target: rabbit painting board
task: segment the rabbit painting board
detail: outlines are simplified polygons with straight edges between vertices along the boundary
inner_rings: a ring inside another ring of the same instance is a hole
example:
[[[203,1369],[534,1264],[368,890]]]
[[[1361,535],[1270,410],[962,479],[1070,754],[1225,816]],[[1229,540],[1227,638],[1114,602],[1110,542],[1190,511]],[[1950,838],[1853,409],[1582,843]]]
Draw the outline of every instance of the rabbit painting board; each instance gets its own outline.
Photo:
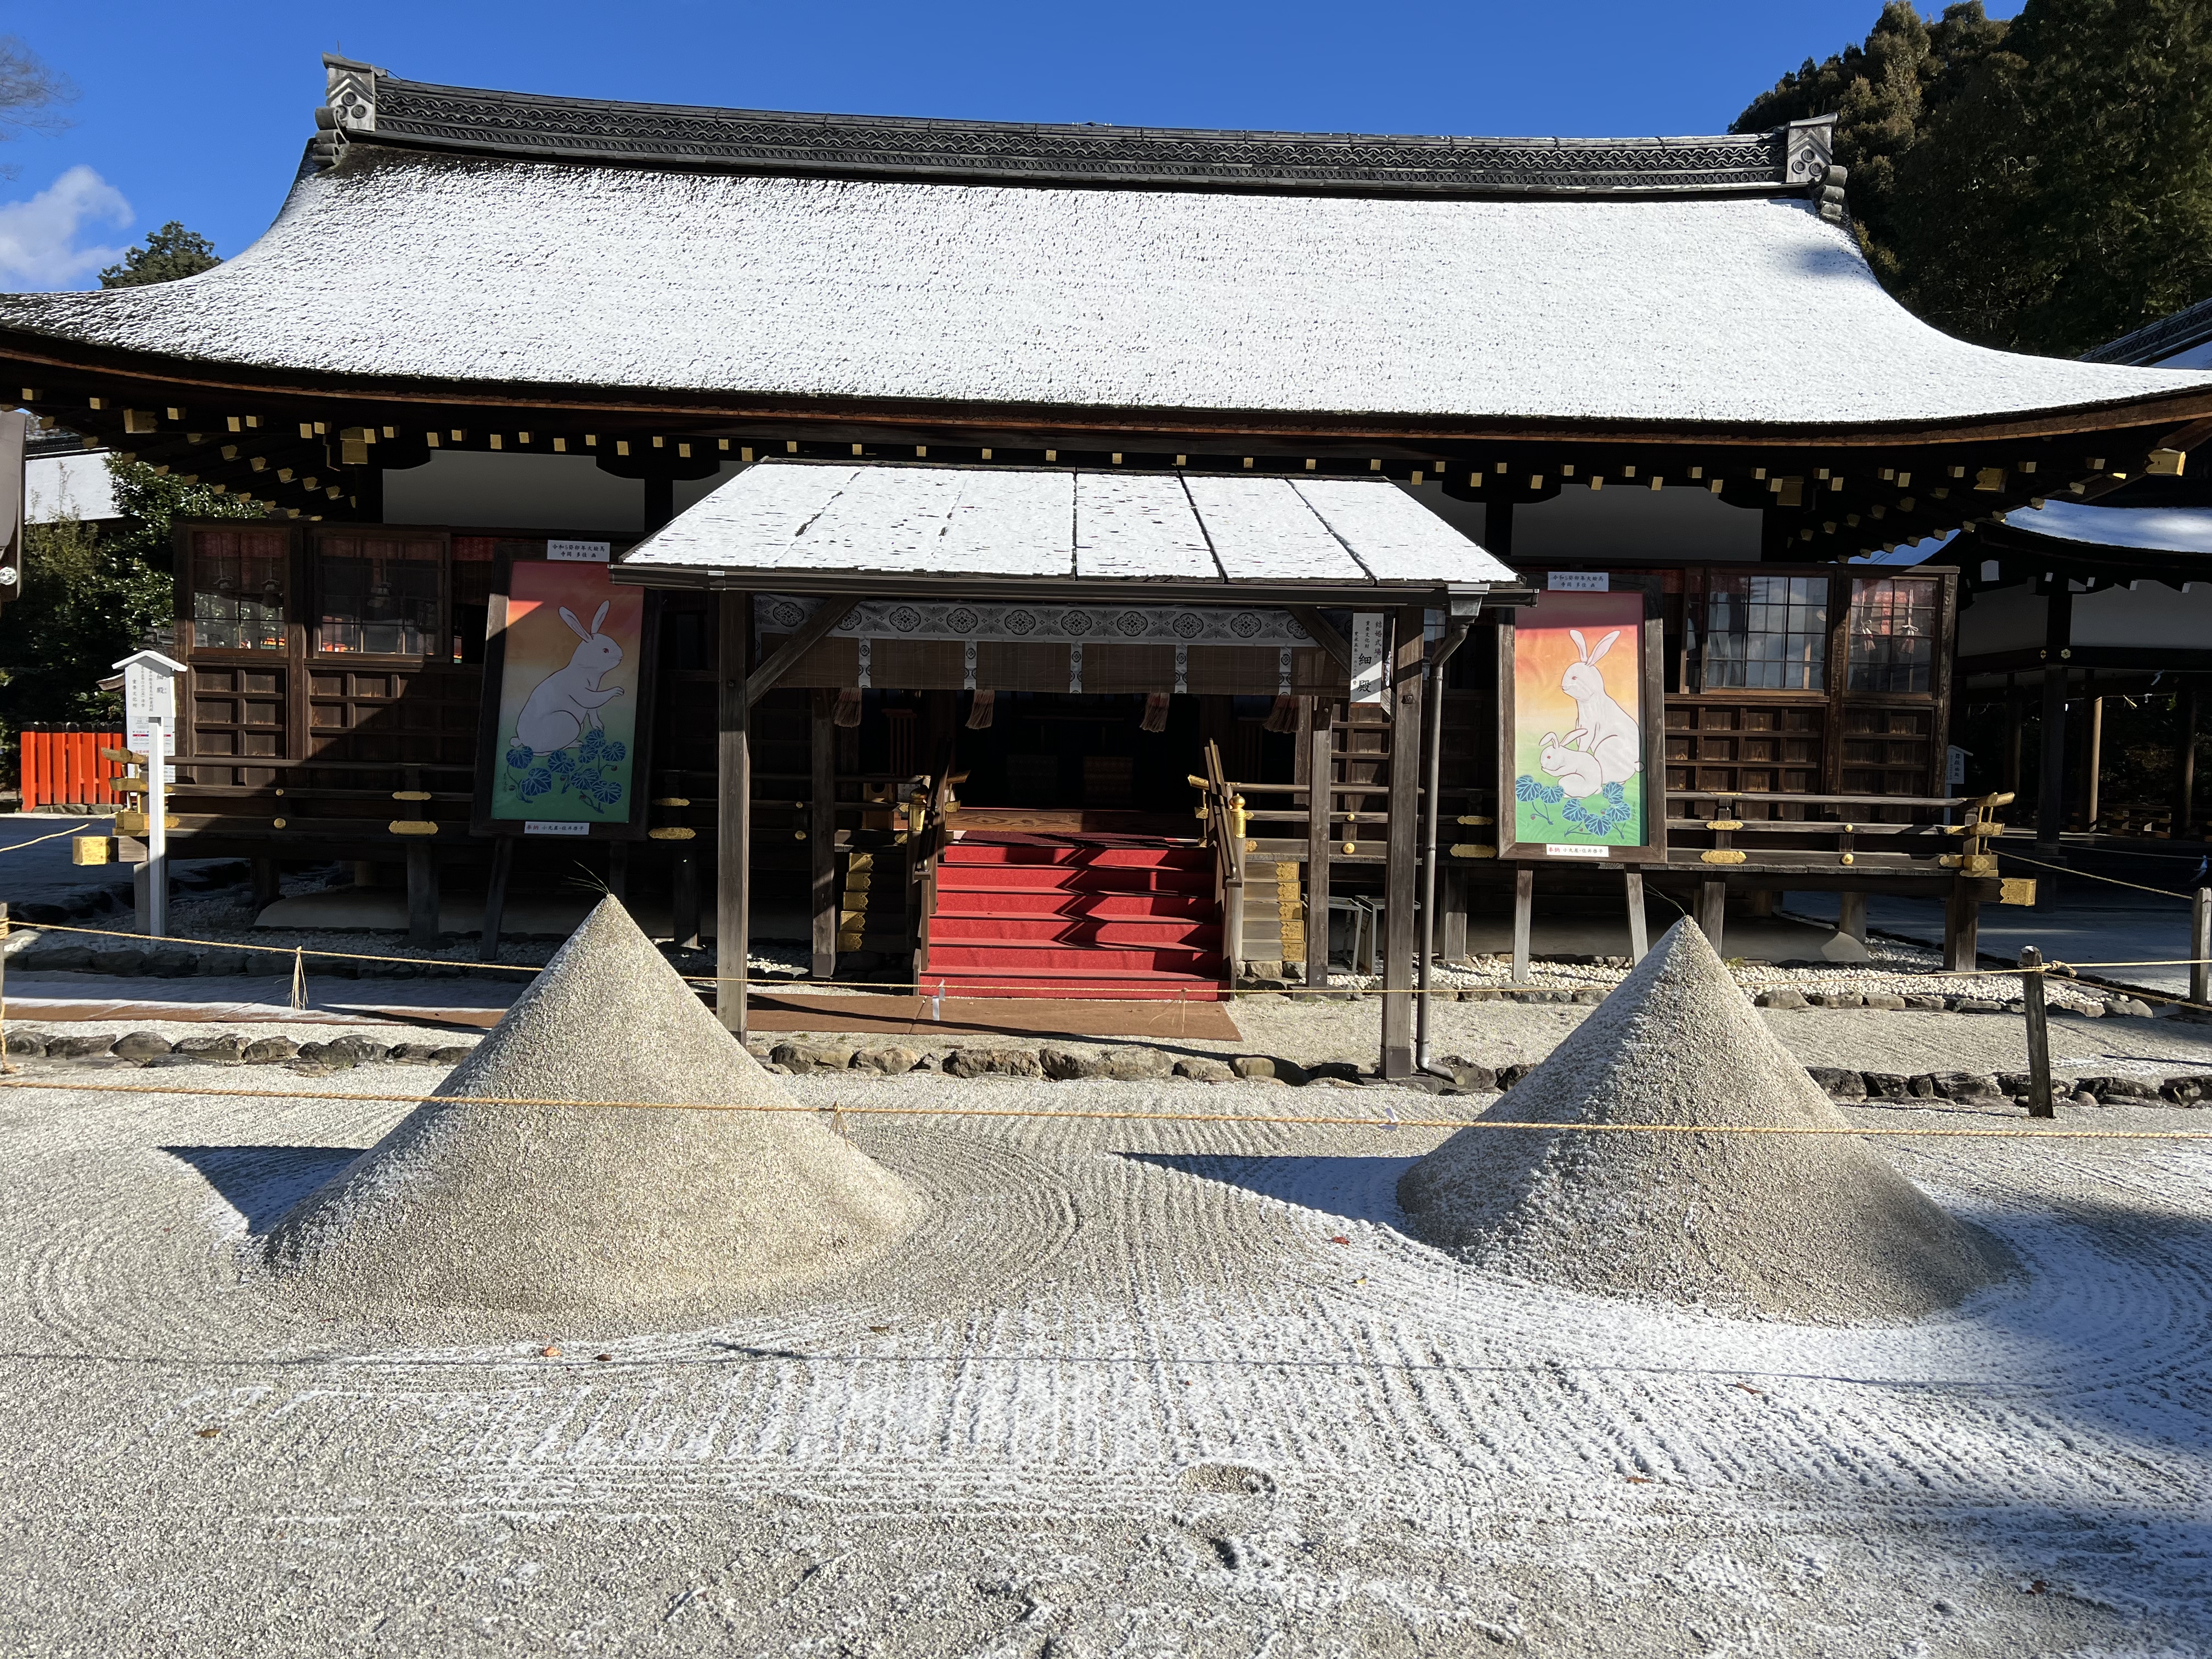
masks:
[[[1574,848],[1640,848],[1647,844],[1644,710],[1644,601],[1641,593],[1550,593],[1512,629],[1512,709],[1506,797],[1511,815],[1508,842]]]
[[[517,561],[511,568],[501,644],[497,721],[491,753],[489,818],[508,823],[626,826],[633,820],[639,783],[637,729],[642,711],[641,662],[646,596],[641,590],[613,586],[605,564]]]

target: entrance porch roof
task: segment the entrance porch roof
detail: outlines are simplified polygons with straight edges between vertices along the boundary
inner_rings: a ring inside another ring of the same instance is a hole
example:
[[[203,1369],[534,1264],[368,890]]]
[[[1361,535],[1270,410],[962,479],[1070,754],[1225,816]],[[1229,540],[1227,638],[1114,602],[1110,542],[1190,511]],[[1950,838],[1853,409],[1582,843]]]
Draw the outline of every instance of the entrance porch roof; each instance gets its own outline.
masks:
[[[896,589],[960,590],[1012,598],[1176,598],[1186,602],[1410,603],[1444,592],[1487,595],[1494,604],[1526,601],[1521,577],[1388,480],[770,460],[757,463],[630,550],[614,568],[615,580],[652,586],[878,594]]]

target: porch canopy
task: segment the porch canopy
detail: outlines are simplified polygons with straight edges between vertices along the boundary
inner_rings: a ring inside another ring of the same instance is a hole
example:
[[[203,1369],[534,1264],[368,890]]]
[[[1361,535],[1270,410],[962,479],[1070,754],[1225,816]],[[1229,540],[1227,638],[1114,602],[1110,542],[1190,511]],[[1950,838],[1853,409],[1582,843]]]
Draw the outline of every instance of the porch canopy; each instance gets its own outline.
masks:
[[[753,633],[775,671],[758,684],[826,687],[1343,696],[1353,670],[1350,648],[1322,609],[1474,611],[1532,597],[1512,571],[1389,481],[777,460],[757,463],[629,551],[613,568],[617,581],[753,592]]]

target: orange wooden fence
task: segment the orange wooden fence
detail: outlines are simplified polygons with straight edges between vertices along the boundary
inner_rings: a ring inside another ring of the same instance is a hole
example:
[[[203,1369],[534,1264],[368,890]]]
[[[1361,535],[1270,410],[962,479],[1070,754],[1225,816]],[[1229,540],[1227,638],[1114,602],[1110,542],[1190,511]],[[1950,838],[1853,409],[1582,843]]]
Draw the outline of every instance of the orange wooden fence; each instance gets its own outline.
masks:
[[[109,781],[123,774],[125,766],[100,754],[100,749],[121,750],[124,746],[123,732],[71,726],[27,726],[21,731],[21,811],[30,811],[47,807],[112,807],[123,800]]]

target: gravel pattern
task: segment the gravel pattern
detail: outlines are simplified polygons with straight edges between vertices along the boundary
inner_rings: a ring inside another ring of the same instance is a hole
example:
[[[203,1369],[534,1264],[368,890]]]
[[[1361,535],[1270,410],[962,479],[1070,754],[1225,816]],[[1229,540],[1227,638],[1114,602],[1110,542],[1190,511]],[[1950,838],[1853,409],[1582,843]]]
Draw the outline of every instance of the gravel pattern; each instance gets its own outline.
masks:
[[[602,902],[501,1022],[448,1077],[438,1093],[283,1218],[269,1239],[267,1258],[283,1279],[336,1312],[375,1304],[667,1320],[678,1308],[714,1312],[734,1294],[772,1291],[849,1268],[886,1248],[918,1218],[921,1197],[811,1115],[797,1112],[500,1105],[497,1097],[675,1102],[691,1107],[792,1105],[787,1095],[702,1007],[615,901]]]
[[[1480,1266],[1587,1292],[1657,1297],[1739,1316],[1824,1324],[1897,1322],[1951,1306],[2008,1270],[2009,1258],[1994,1241],[1953,1218],[1856,1137],[1603,1133],[1580,1135],[1467,1128],[1407,1172],[1399,1197],[1421,1236]],[[1772,1037],[1694,924],[1677,923],[1605,1004],[1483,1115],[1493,1121],[1844,1127],[1844,1121],[1796,1059]]]

